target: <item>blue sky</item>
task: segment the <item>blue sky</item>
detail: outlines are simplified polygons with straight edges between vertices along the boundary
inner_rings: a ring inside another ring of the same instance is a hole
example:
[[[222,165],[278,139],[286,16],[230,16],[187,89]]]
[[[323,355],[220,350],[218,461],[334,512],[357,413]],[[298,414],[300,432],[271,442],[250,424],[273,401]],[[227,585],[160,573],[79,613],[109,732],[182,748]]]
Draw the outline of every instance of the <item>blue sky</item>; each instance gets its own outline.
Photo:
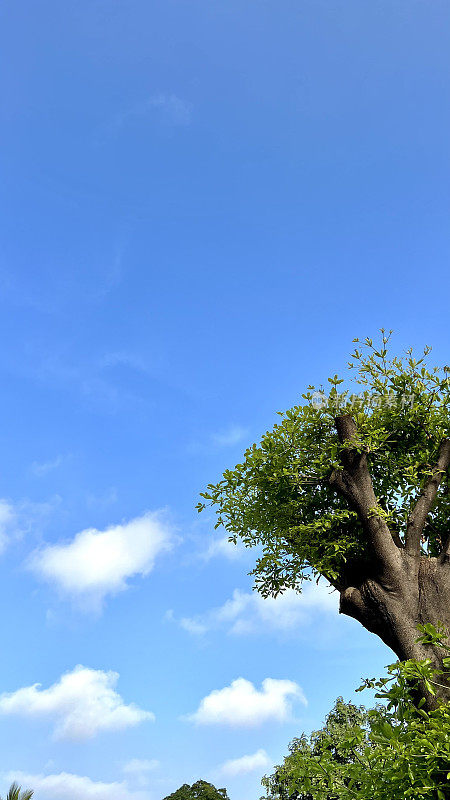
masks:
[[[260,777],[282,758],[292,737],[318,727],[338,694],[352,700],[361,676],[379,674],[393,655],[353,621],[337,616],[335,599],[322,588],[263,605],[250,591],[254,553],[229,550],[211,516],[197,516],[198,493],[277,420],[275,412],[296,404],[305,388],[345,369],[353,337],[375,336],[379,327],[394,328],[393,349],[431,345],[436,363],[449,363],[449,6],[442,0],[361,1],[109,0],[14,0],[0,8],[2,109],[0,298],[1,438],[0,544],[1,548],[0,772],[3,791],[14,776],[35,788],[37,800],[159,800],[183,783],[203,778],[228,787],[231,800],[258,800]]]

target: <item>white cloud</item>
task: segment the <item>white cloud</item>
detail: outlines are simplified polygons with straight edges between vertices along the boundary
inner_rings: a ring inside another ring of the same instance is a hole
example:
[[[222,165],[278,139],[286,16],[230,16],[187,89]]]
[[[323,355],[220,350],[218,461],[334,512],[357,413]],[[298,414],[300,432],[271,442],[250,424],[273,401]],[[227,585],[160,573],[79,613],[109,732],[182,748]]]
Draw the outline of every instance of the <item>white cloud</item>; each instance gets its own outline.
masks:
[[[181,627],[190,633],[199,635],[207,632],[208,629],[207,626],[197,621],[193,618],[181,618],[180,620],[176,620],[173,609],[168,609],[164,615],[164,619],[169,622],[177,622],[179,625]]]
[[[78,664],[74,670],[63,675],[58,682],[46,689],[42,689],[40,684],[24,687],[12,693],[3,693],[0,697],[0,715],[17,715],[33,718],[48,718],[55,722],[54,735],[56,739],[86,740],[103,731],[115,731],[134,726],[146,720],[154,720],[154,715],[150,712],[144,711],[134,704],[126,705],[115,689],[119,677],[117,673],[91,669]]]
[[[295,699],[306,705],[307,701],[300,686],[292,681],[267,678],[262,682],[262,690],[258,691],[250,681],[241,677],[232,681],[231,685],[219,690],[214,690],[202,700],[197,711],[184,717],[188,720],[201,725],[222,724],[237,727],[254,727],[270,720],[284,722],[292,719],[292,704]]]
[[[238,775],[249,773],[257,770],[261,771],[265,770],[272,765],[272,761],[264,749],[260,749],[252,755],[245,755],[239,758],[228,760],[222,764],[218,771],[223,775],[229,777],[234,777]]]
[[[196,635],[202,635],[208,631],[208,626],[194,618],[188,618],[184,617],[179,620],[179,625],[185,630],[189,633]]]
[[[301,594],[289,589],[277,597],[264,598],[255,591],[248,593],[235,589],[231,598],[221,606],[203,614],[192,617],[184,617],[179,620],[179,625],[190,633],[203,634],[210,630],[224,627],[232,634],[244,634],[278,630],[288,631],[310,623],[317,613],[338,614],[338,594],[324,583],[317,585],[313,583],[306,583]]]
[[[229,541],[228,534],[218,539],[212,539],[209,544],[207,549],[202,555],[204,560],[208,561],[216,557],[223,557],[231,561],[240,559],[246,552],[245,546],[240,541],[235,545],[234,543]]]
[[[103,531],[92,528],[81,531],[68,543],[49,545],[34,554],[29,561],[29,567],[39,576],[53,583],[65,593],[82,601],[87,608],[100,609],[105,596],[127,589],[127,579],[136,575],[147,576],[153,568],[156,557],[171,547],[172,530],[160,511],[149,513],[125,523],[111,526]]]
[[[43,477],[52,471],[58,468],[63,462],[63,457],[59,455],[53,459],[43,462],[38,462],[36,461],[32,463],[31,468],[32,473],[37,477]]]
[[[222,431],[212,434],[211,439],[214,445],[218,447],[230,447],[238,444],[246,437],[248,433],[247,429],[237,425],[233,425]]]
[[[32,774],[19,771],[7,773],[3,775],[6,784],[16,780],[23,788],[32,788],[38,800],[149,800],[149,794],[139,791],[130,791],[126,782],[113,782],[109,783],[98,781],[94,781],[87,777],[63,772],[56,774],[45,775],[41,774]]]

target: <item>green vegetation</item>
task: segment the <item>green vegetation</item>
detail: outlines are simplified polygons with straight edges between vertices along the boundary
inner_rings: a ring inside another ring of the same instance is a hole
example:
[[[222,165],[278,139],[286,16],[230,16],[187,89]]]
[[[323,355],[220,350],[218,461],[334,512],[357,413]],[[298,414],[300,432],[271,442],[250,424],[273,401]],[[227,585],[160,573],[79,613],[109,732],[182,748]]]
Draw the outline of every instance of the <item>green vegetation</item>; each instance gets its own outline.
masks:
[[[271,776],[264,778],[262,782],[266,790],[265,800],[381,800],[396,800],[403,798],[434,800],[448,800],[450,796],[450,706],[444,702],[428,713],[424,708],[423,698],[416,706],[414,688],[425,680],[430,692],[434,693],[443,676],[426,660],[420,663],[412,661],[397,662],[388,667],[388,676],[377,680],[366,680],[361,688],[376,688],[376,697],[386,702],[369,711],[338,699],[323,728],[307,739],[304,735],[291,743],[289,754]],[[444,634],[429,624],[421,627],[421,644],[437,646],[448,653],[450,649],[444,642]],[[444,656],[444,662],[450,667],[450,658]]]
[[[364,747],[368,742],[368,713],[364,706],[357,706],[351,703],[345,703],[340,696],[336,701],[334,708],[328,714],[323,729],[312,733],[308,738],[304,733],[289,744],[289,755],[285,758],[282,766],[276,767],[273,775],[263,778],[262,783],[266,790],[265,798],[272,800],[313,800],[314,796],[310,793],[312,781],[308,780],[308,774],[320,770],[323,762],[335,765],[336,770],[341,766],[353,764],[363,757]],[[350,735],[355,737],[353,748],[349,749],[346,744]],[[303,780],[299,777],[304,775]]]
[[[226,470],[218,483],[209,485],[197,507],[200,512],[209,504],[217,510],[217,526],[224,526],[235,544],[239,537],[247,547],[257,546],[262,550],[253,572],[256,587],[263,596],[275,596],[289,587],[300,591],[303,581],[323,576],[340,593],[340,610],[379,636],[396,654],[400,660],[432,658],[435,667],[442,668],[441,654],[437,648],[425,649],[415,638],[417,624],[442,622],[448,633],[450,629],[450,535],[448,524],[450,513],[450,387],[449,368],[427,367],[428,346],[418,360],[409,349],[405,359],[388,357],[389,336],[383,330],[379,347],[369,339],[353,353],[349,365],[358,394],[341,391],[342,377],[329,377],[329,395],[311,385],[303,396],[304,403],[280,414],[282,420],[245,452],[244,460],[233,469]],[[427,703],[432,706],[432,697],[425,693]]]
[[[173,793],[163,799],[165,800],[229,800],[226,789],[217,789],[211,784],[203,780],[199,780],[190,786],[186,783]]]
[[[6,800],[31,800],[34,793],[33,790],[22,790],[20,786],[15,782],[13,782],[10,787],[7,795]]]
[[[376,690],[375,697],[383,702],[369,710],[338,698],[322,729],[307,736],[303,734],[291,742],[288,755],[272,774],[261,779],[265,792],[263,800],[450,800],[450,704],[441,701],[431,710],[426,710],[424,698],[418,700],[417,688],[425,683],[431,695],[435,695],[441,681],[446,679],[450,665],[450,648],[446,643],[446,631],[428,624],[420,626],[418,641],[423,647],[434,647],[441,650],[445,671],[435,669],[431,660],[396,662],[387,667],[387,676],[377,679],[367,679],[357,691],[368,688]],[[228,800],[227,792],[204,781],[199,781],[190,786],[186,784],[163,800]]]

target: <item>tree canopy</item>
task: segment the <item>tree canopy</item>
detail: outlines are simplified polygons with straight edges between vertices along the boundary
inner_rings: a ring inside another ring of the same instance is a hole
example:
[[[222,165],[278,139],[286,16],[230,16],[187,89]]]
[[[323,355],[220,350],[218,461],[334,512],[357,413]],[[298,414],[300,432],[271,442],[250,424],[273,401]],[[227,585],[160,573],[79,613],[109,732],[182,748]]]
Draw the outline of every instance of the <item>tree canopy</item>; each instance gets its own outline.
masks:
[[[363,755],[364,745],[368,743],[368,713],[364,706],[357,706],[351,703],[345,703],[340,696],[327,716],[324,727],[320,730],[314,732],[308,737],[304,734],[292,740],[289,746],[289,752],[281,766],[276,767],[273,774],[263,778],[262,783],[266,790],[265,800],[315,800],[308,780],[304,780],[302,786],[302,773],[307,779],[308,773],[313,774],[318,771],[323,773],[322,762],[335,763],[336,770],[345,765],[354,764]],[[354,736],[354,747],[350,750],[348,746],[348,738]]]
[[[366,680],[360,689],[368,687],[377,689],[376,697],[386,702],[369,711],[338,699],[323,728],[309,737],[304,736],[293,740],[283,764],[277,767],[272,775],[263,778],[262,783],[266,790],[265,800],[372,800],[396,800],[402,798],[413,800],[448,800],[450,796],[450,705],[445,703],[428,713],[423,707],[424,701],[417,706],[413,698],[414,687],[426,680],[432,693],[442,679],[443,672],[434,669],[429,661],[418,662],[412,660],[389,665],[387,678]],[[448,653],[450,648],[444,644],[442,632],[429,625],[422,627],[421,640],[433,643]],[[450,667],[450,658],[444,656],[444,662]]]
[[[225,788],[217,789],[211,784],[203,780],[199,780],[190,786],[187,784],[182,785],[179,789],[165,798],[163,800],[229,800],[227,792]]]
[[[348,366],[354,377],[354,386],[341,391],[342,377],[329,378],[329,392],[311,385],[302,396],[303,403],[279,414],[280,422],[264,434],[259,445],[254,444],[246,450],[243,461],[225,472],[218,483],[209,485],[197,507],[200,512],[207,503],[215,507],[218,514],[217,524],[224,526],[233,541],[240,537],[246,546],[260,545],[262,552],[254,570],[256,586],[263,595],[275,595],[289,587],[299,588],[303,580],[322,575],[338,588],[346,585],[348,572],[353,564],[367,561],[372,557],[367,534],[359,513],[340,484],[343,453],[348,450],[348,440],[341,441],[335,418],[351,417],[355,424],[351,444],[354,452],[367,455],[376,503],[370,512],[388,525],[393,539],[403,546],[414,537],[410,519],[415,506],[439,458],[439,450],[450,434],[450,381],[447,368],[429,367],[426,360],[432,348],[426,347],[422,356],[416,359],[410,349],[404,358],[388,358],[388,336],[383,329],[379,348],[368,337],[361,349],[355,348]],[[447,474],[437,490],[433,506],[420,533],[422,549],[429,555],[440,555],[449,545],[450,494]],[[445,472],[448,468],[449,455],[446,451]]]
[[[378,348],[369,337],[352,355],[349,369],[354,378],[353,386],[341,387],[344,379],[336,375],[329,379],[329,393],[310,385],[302,397],[304,402],[280,414],[282,420],[245,452],[244,460],[231,470],[226,470],[218,483],[209,485],[197,510],[202,511],[209,504],[217,510],[217,525],[226,528],[232,542],[240,538],[247,547],[258,546],[261,551],[254,568],[255,586],[263,596],[275,596],[290,587],[301,591],[302,581],[323,576],[340,593],[340,611],[356,619],[370,631],[375,633],[403,660],[433,657],[435,666],[442,666],[441,654],[434,646],[417,643],[417,624],[443,624],[450,642],[450,367],[428,366],[430,346],[417,359],[409,348],[404,358],[388,357],[389,335],[382,329]],[[450,685],[442,687],[441,697],[450,700]],[[427,693],[429,707],[438,701]]]

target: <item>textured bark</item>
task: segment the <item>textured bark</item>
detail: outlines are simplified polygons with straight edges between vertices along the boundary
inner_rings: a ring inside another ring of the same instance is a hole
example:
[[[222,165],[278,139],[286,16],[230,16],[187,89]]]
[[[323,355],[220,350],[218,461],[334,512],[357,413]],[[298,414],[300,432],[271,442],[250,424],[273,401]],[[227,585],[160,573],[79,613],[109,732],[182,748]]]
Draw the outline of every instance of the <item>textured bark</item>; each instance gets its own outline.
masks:
[[[450,631],[450,572],[447,566],[440,564],[438,559],[420,556],[419,570],[405,551],[401,554],[403,565],[403,581],[394,589],[373,578],[366,578],[357,587],[350,586],[340,592],[340,612],[352,617],[357,620],[368,630],[378,635],[386,645],[390,647],[400,660],[414,659],[419,660],[430,658],[437,669],[444,669],[441,649],[421,645],[416,642],[418,636],[417,625],[429,622],[434,624],[443,623],[447,631]],[[450,702],[450,690],[439,677],[440,687],[436,687],[436,697]],[[435,699],[423,690],[428,709],[435,706]]]
[[[450,635],[450,537],[439,558],[430,558],[421,551],[421,536],[442,478],[450,466],[450,442],[447,438],[441,443],[436,464],[417,501],[408,520],[404,545],[397,533],[390,530],[382,516],[376,513],[377,501],[374,492],[366,454],[358,453],[352,445],[357,436],[356,425],[350,416],[336,418],[336,427],[341,443],[345,446],[341,455],[342,469],[331,474],[330,483],[348,502],[351,508],[356,511],[368,541],[371,558],[364,565],[355,563],[347,565],[340,590],[340,612],[356,619],[368,630],[378,635],[394,652],[400,660],[430,658],[437,668],[443,669],[441,649],[416,643],[418,635],[417,625],[431,622],[435,625],[442,623]],[[437,687],[437,698],[450,703],[450,688],[439,678],[442,687]],[[428,708],[434,707],[437,699],[422,690]]]

